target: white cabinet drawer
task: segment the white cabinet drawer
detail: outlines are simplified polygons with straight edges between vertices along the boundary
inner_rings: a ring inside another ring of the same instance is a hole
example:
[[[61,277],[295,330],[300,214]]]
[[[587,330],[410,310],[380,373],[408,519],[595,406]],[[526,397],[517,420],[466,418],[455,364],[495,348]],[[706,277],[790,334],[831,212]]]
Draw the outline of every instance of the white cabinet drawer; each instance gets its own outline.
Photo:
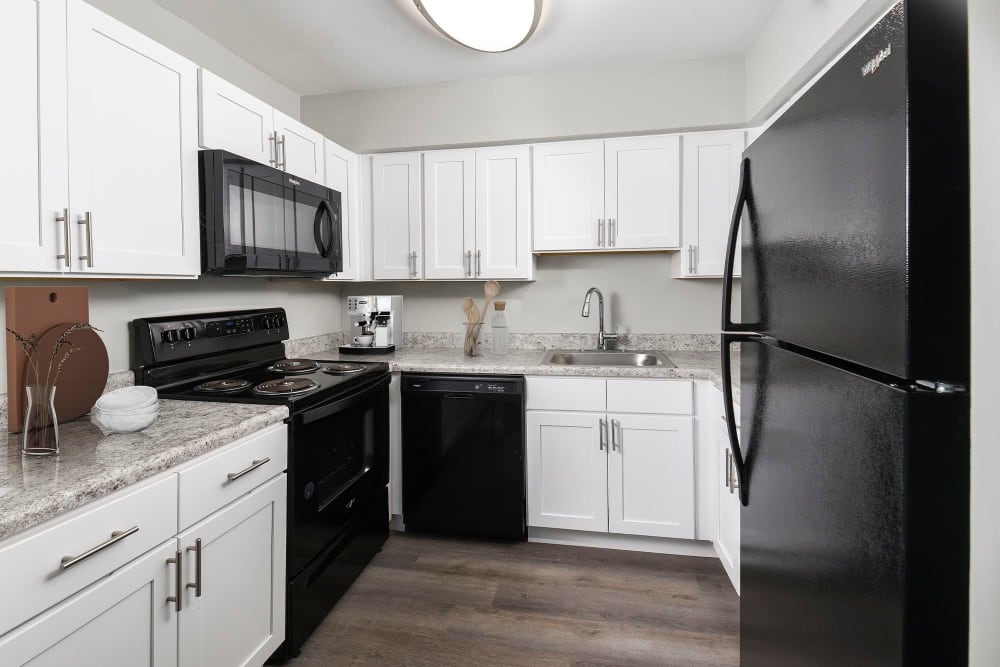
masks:
[[[82,511],[52,522],[49,527],[9,541],[0,548],[0,588],[7,603],[0,604],[0,635],[89,585],[175,535],[177,531],[177,477],[171,474],[158,481],[140,485],[87,507]],[[74,563],[63,562],[66,557],[79,559]]]
[[[179,470],[179,527],[183,530],[285,470],[287,457],[287,425],[278,424],[201,458]]]
[[[607,384],[607,412],[616,412],[654,414],[693,414],[693,383],[687,380],[619,379],[608,379]]]
[[[606,388],[604,379],[586,378],[563,378],[527,377],[526,382],[527,397],[526,404],[528,410],[582,411],[601,412],[606,411]]]

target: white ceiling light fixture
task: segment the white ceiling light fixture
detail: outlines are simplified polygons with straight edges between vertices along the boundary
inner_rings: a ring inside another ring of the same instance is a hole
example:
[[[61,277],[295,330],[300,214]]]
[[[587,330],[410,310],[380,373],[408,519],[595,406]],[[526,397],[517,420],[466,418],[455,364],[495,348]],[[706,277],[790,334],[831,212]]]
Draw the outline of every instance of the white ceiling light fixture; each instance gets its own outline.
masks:
[[[512,50],[527,41],[535,31],[541,15],[542,0],[413,0],[416,6],[429,23],[445,36],[459,44],[478,51],[496,53]]]

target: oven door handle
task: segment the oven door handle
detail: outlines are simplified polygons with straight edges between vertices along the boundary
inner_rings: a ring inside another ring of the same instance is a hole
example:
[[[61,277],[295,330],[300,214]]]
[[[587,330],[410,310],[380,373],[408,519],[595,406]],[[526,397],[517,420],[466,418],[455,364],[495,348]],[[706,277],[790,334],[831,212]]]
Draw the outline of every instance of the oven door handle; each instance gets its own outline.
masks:
[[[353,394],[342,399],[308,410],[294,417],[295,424],[307,425],[328,417],[370,400],[372,396],[387,387],[390,381],[390,376],[386,375],[357,393]]]

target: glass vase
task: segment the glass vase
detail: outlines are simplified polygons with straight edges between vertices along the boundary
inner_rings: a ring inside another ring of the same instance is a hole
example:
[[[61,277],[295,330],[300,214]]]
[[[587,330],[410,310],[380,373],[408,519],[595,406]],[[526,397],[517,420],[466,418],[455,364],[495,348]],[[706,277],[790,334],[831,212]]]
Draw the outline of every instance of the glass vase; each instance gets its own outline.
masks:
[[[483,323],[466,323],[466,334],[463,347],[465,356],[478,356],[479,352],[478,348],[480,343],[479,339],[483,325]]]
[[[56,387],[52,385],[27,385],[25,389],[27,401],[22,438],[22,453],[26,455],[39,456],[55,455],[59,453],[58,423],[54,403]]]

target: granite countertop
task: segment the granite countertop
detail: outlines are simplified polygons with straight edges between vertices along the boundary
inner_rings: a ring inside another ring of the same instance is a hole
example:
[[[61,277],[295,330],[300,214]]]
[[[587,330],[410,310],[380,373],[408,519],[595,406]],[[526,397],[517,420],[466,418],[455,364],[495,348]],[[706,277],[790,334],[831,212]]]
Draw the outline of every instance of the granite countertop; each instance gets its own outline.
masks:
[[[720,353],[712,350],[659,350],[677,366],[643,367],[588,366],[564,366],[541,363],[547,350],[536,349],[524,350],[511,350],[508,354],[498,355],[486,351],[475,357],[464,356],[461,349],[449,348],[404,348],[388,355],[342,355],[335,349],[322,351],[308,356],[316,359],[337,360],[382,361],[389,363],[390,371],[477,374],[499,374],[549,376],[577,376],[699,379],[709,380],[721,388],[722,379]],[[739,355],[733,354],[733,377],[735,400],[739,399]]]
[[[0,442],[6,447],[6,456],[0,459],[0,539],[33,526],[204,454],[266,427],[283,421],[288,415],[288,407],[192,401],[161,400],[159,417],[153,425],[139,433],[106,435],[86,417],[60,425],[60,454],[56,457],[23,457],[20,451],[20,435],[0,433]]]

